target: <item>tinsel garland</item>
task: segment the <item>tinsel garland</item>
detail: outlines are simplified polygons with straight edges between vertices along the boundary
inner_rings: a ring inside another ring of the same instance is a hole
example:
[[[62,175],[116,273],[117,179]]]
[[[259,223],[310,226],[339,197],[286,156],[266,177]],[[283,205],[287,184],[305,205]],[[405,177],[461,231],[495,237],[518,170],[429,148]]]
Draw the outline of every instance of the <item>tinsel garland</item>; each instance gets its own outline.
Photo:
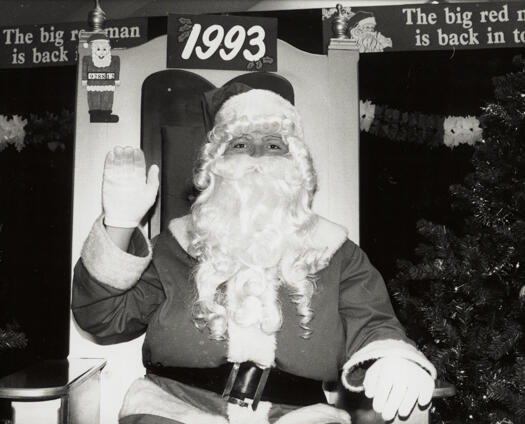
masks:
[[[26,335],[23,332],[16,329],[8,327],[5,329],[0,329],[0,351],[8,349],[21,349],[26,347],[28,342]]]
[[[73,138],[74,114],[68,110],[64,110],[58,114],[47,112],[43,115],[30,114],[27,120],[15,114],[10,118],[4,115],[0,115],[0,152],[11,145],[19,152],[27,147],[41,145],[54,152],[65,151],[67,144],[72,142]]]
[[[402,112],[397,109],[382,105],[375,105],[369,100],[360,100],[360,130],[374,135],[396,141],[410,141],[435,147],[442,145],[452,148],[461,144],[467,144],[472,145],[482,140],[482,131],[479,120],[472,116],[447,116],[432,114],[426,114],[419,112]]]
[[[4,115],[0,115],[0,151],[4,150],[9,144],[13,145],[19,153],[25,146],[24,141],[26,133],[24,129],[28,121],[17,115],[15,115],[10,119]]]

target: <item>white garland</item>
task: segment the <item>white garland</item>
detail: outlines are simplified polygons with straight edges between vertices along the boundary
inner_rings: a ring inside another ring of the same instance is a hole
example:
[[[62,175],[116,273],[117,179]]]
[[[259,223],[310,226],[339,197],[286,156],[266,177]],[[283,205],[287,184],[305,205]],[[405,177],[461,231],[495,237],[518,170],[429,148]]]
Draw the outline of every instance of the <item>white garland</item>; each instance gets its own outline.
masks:
[[[361,100],[359,104],[360,124],[360,129],[363,131],[368,132],[373,121],[375,114],[375,105],[369,100],[363,101]]]
[[[473,145],[477,142],[482,140],[482,131],[479,120],[472,116],[461,117],[449,116],[444,119],[444,144],[449,147],[452,148],[461,144],[466,144]]]
[[[447,147],[452,148],[462,144],[466,144],[473,145],[477,142],[482,141],[482,131],[479,120],[475,117],[471,116],[461,117],[463,116],[449,116],[443,119],[443,142]],[[369,132],[373,121],[375,117],[376,106],[369,100],[364,101],[360,99],[360,127],[361,131]]]
[[[443,119],[443,143],[448,147],[452,148],[461,144],[467,144],[472,145],[482,140],[482,131],[479,120],[475,117],[471,116],[449,116]],[[9,144],[13,144],[17,151],[21,151],[25,146],[24,140],[26,133],[24,129],[28,121],[15,114],[11,119],[4,115],[0,115],[0,151],[4,150]],[[369,100],[364,101],[360,100],[359,104],[360,108],[359,114],[361,131],[369,132],[375,116],[376,105]]]
[[[17,115],[15,115],[10,119],[4,115],[0,115],[0,151],[4,150],[9,144],[13,144],[17,151],[21,151],[25,146],[24,140],[26,134],[24,128],[28,121]]]

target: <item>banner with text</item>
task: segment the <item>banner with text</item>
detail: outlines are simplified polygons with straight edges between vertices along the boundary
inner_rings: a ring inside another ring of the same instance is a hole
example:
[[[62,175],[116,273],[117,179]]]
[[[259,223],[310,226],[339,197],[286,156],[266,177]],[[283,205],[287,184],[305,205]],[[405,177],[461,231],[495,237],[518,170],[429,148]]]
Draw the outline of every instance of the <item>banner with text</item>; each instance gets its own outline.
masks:
[[[168,15],[167,67],[173,68],[241,70],[268,71],[277,71],[277,19],[244,16],[206,15]]]
[[[87,23],[63,23],[59,24],[28,25],[6,27],[0,28],[0,68],[15,68],[49,66],[71,65],[76,63],[79,35],[88,29]],[[125,48],[139,45],[147,41],[147,18],[132,18],[128,19],[107,21],[104,26],[112,48]]]
[[[347,24],[346,34],[357,41],[361,53],[389,51],[460,49],[473,49],[525,47],[525,1],[510,1],[508,2],[420,4],[388,6],[342,8],[342,14]],[[333,35],[332,30],[333,20],[338,16],[336,8],[323,9],[323,35],[326,49]]]

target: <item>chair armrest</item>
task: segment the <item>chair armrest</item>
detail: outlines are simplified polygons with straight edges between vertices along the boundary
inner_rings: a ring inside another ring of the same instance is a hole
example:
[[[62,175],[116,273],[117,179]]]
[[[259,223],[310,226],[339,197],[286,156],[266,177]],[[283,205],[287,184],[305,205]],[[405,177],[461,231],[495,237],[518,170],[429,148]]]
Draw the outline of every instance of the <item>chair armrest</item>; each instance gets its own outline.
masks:
[[[372,403],[372,399],[367,398],[363,392],[356,393],[348,391],[340,383],[336,390],[336,395],[335,406],[336,406],[349,412],[352,418],[352,424],[383,424],[386,422],[373,410]],[[388,424],[396,424],[400,423],[407,424],[425,424],[429,423],[429,415],[428,406],[423,409],[416,405],[410,416],[405,419],[401,419],[397,417],[392,421],[389,421]],[[433,395],[433,399],[448,397],[452,396],[456,394],[455,386],[449,383],[437,380]]]
[[[12,374],[0,379],[0,400],[11,403],[13,414],[14,424],[32,423],[37,421],[61,424],[73,423],[80,424],[95,424],[99,422],[100,414],[100,374],[107,362],[102,359],[75,358],[63,360],[46,360],[40,361]]]
[[[454,385],[450,383],[438,380],[437,379],[435,388],[433,394],[433,399],[440,398],[450,397],[455,395],[456,393],[456,389]]]
[[[73,358],[75,359],[55,360],[46,360],[40,361],[21,370],[0,379],[0,398],[4,399],[34,401],[51,399],[60,397],[66,395],[73,389],[80,385],[105,367],[106,361],[101,359]]]

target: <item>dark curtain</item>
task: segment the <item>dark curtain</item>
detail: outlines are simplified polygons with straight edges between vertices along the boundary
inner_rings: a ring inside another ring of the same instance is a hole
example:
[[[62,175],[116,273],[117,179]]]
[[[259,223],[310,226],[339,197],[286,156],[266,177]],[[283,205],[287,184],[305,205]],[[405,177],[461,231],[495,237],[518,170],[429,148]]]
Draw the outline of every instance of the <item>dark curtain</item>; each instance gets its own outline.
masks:
[[[0,152],[0,286],[3,294],[0,298],[0,328],[15,324],[26,334],[28,341],[27,347],[22,350],[0,350],[0,375],[8,373],[37,358],[64,358],[68,356],[71,250],[73,151],[73,138],[59,140],[66,147],[52,152],[46,144],[28,145],[19,152],[12,145]],[[1,103],[0,113],[9,116],[17,114],[29,119],[32,113],[42,118],[48,113],[58,114],[63,110],[74,111],[76,67],[67,67],[0,70]],[[26,137],[26,142],[32,141]]]

